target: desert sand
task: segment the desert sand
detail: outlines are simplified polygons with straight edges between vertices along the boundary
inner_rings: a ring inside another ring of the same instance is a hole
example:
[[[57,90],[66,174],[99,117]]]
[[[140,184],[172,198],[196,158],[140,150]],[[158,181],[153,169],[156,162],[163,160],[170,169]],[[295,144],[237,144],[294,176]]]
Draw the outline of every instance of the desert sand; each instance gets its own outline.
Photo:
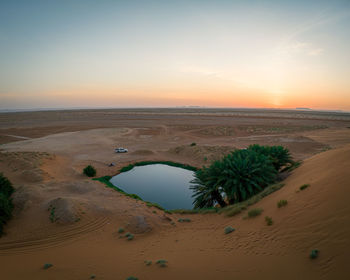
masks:
[[[1,279],[90,279],[90,275],[96,275],[96,279],[125,279],[132,275],[141,280],[145,279],[348,279],[350,271],[348,260],[350,256],[350,206],[347,195],[350,185],[350,114],[325,112],[281,110],[185,109],[113,109],[107,110],[83,110],[0,113],[0,171],[10,179],[16,189],[13,199],[15,206],[14,217],[5,227],[6,235],[0,238],[0,257]],[[121,166],[143,160],[170,160],[200,167],[236,148],[243,148],[254,143],[269,145],[282,145],[289,148],[295,160],[302,160],[302,164],[283,181],[284,187],[268,196],[249,208],[263,208],[262,216],[244,220],[247,210],[231,218],[221,214],[170,214],[123,195],[97,181],[93,181],[82,174],[82,169],[90,163],[97,168],[97,176],[117,174]],[[120,227],[134,234],[135,238],[129,242],[117,232]],[[114,154],[113,149],[120,146],[128,148],[127,154]],[[311,260],[308,255],[313,248],[321,251],[317,259]],[[50,207],[55,207],[58,221],[50,222]],[[168,267],[162,268],[154,263],[159,259],[168,260]],[[275,205],[282,199],[289,201],[287,207],[279,208]],[[266,226],[264,216],[271,216],[274,222],[272,226]],[[235,233],[224,234],[225,226],[235,227]],[[179,223],[178,218],[190,218],[190,223]],[[52,263],[53,267],[43,270],[44,263]],[[301,192],[299,187],[304,184],[311,185]],[[149,266],[145,266],[146,259],[154,262]],[[111,168],[107,165],[112,162],[117,164]]]

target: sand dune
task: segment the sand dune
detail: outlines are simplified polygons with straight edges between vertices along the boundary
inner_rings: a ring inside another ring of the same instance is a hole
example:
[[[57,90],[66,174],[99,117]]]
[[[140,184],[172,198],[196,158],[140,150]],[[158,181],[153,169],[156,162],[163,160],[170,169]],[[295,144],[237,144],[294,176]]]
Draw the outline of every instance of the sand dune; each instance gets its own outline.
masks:
[[[113,174],[121,166],[129,162],[145,159],[173,159],[198,165],[203,163],[202,159],[208,152],[218,150],[222,152],[230,147],[224,138],[196,138],[199,143],[192,151],[190,146],[195,128],[180,132],[178,127],[160,127],[151,132],[134,128],[123,130],[102,129],[60,134],[3,145],[0,160],[0,168],[14,183],[17,191],[14,195],[15,216],[6,227],[7,234],[0,239],[0,260],[2,279],[88,279],[94,273],[97,279],[124,279],[132,275],[144,279],[347,279],[350,269],[347,264],[350,247],[350,207],[347,196],[350,180],[350,144],[345,145],[349,130],[341,128],[336,132],[332,129],[299,133],[325,146],[334,144],[336,148],[310,156],[284,181],[285,186],[236,216],[228,217],[223,214],[167,214],[142,202],[124,196],[100,183],[84,178],[80,169],[88,162],[94,162],[100,175]],[[134,152],[124,155],[110,154],[114,141],[128,143]],[[263,208],[261,216],[244,220],[248,210],[253,208]],[[62,217],[62,223],[50,221],[50,206],[54,202],[57,208],[56,217]],[[118,233],[119,226],[133,233],[135,238],[129,242]],[[308,255],[313,248],[320,251],[319,258],[311,260]],[[167,259],[168,267],[162,268],[153,263],[160,259]],[[232,226],[237,230],[230,234],[224,234],[225,226]],[[270,216],[274,222],[272,226],[266,226],[264,216]],[[277,202],[283,199],[289,201],[285,207],[277,208]],[[31,172],[38,175],[35,181],[28,180],[27,175]],[[179,223],[178,218],[190,218],[190,223]],[[46,263],[52,263],[53,267],[47,270],[41,268]],[[115,161],[117,166],[109,168],[106,163]],[[146,266],[144,260],[153,260],[152,266]],[[298,189],[304,184],[311,184],[304,190]],[[302,152],[299,146],[295,148],[294,153]],[[72,136],[75,140],[73,145],[68,144]],[[172,142],[175,137],[179,137],[179,141]],[[145,134],[152,137],[137,137]]]

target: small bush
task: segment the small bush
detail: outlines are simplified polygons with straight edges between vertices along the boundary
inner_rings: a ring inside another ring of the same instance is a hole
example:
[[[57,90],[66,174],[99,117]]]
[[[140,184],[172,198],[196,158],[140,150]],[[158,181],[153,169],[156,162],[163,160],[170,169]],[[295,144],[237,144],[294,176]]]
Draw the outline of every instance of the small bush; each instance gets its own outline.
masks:
[[[253,209],[249,211],[248,212],[248,218],[250,218],[258,216],[263,212],[263,209],[259,208],[254,208],[256,209]]]
[[[54,265],[50,263],[45,263],[43,267],[43,269],[46,269],[44,270],[48,269]]]
[[[320,250],[315,249],[311,251],[310,256],[311,259],[316,259],[318,257],[319,251]]]
[[[123,233],[125,231],[124,228],[120,227],[119,229],[118,227],[118,233]]]
[[[131,277],[126,278],[126,280],[137,280],[139,279],[133,276],[129,276]]]
[[[304,190],[310,186],[310,184],[304,184],[301,186],[300,187],[299,189],[301,190]]]
[[[152,261],[148,260],[146,260],[144,261],[145,265],[150,266],[152,263]]]
[[[181,218],[177,220],[179,221],[178,222],[182,223],[187,222],[191,222],[191,219],[187,218]]]
[[[96,277],[96,275],[92,274],[90,277],[90,279],[95,279]]]
[[[265,220],[267,225],[270,226],[273,224],[273,221],[271,217],[267,216],[266,215]]]
[[[194,142],[189,145],[191,146],[196,146],[196,143]]]
[[[130,240],[129,241],[134,239],[134,235],[129,232],[127,232],[124,236],[128,239],[126,240]]]
[[[235,229],[230,226],[226,227],[224,230],[225,234],[227,234],[231,233],[235,231]]]
[[[83,172],[86,176],[90,177],[94,177],[96,174],[96,170],[93,166],[89,165],[88,166],[84,168]]]
[[[168,261],[163,259],[159,260],[157,260],[156,263],[158,265],[161,267],[167,267],[167,265]]]
[[[280,208],[286,206],[288,204],[287,200],[281,200],[277,202],[277,207]]]

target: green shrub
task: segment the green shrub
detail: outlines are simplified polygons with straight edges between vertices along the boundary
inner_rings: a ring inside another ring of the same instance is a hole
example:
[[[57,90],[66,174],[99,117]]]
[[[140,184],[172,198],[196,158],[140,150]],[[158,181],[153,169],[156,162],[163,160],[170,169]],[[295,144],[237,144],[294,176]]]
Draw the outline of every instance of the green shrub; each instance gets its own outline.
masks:
[[[194,142],[189,145],[191,146],[196,146],[196,143]]]
[[[118,227],[118,233],[123,233],[125,231],[124,228],[120,227],[119,229]]]
[[[310,186],[310,184],[304,184],[301,186],[300,187],[299,189],[301,190],[304,190]]]
[[[161,267],[167,267],[167,265],[168,261],[163,259],[159,260],[157,260],[156,263],[158,265]]]
[[[0,174],[0,193],[3,193],[5,196],[10,197],[14,191],[14,189],[11,182],[1,173]]]
[[[235,229],[230,226],[227,226],[227,228],[226,226],[224,230],[225,234],[228,234],[235,231]]]
[[[4,226],[7,222],[12,216],[12,212],[14,208],[14,206],[12,202],[11,196],[14,191],[14,189],[10,181],[0,173],[0,236],[3,234],[3,230]]]
[[[152,263],[152,261],[148,260],[146,260],[144,261],[145,265],[150,266]]]
[[[45,263],[43,267],[44,270],[45,268],[45,270],[53,266],[53,264],[49,263]]]
[[[266,215],[265,220],[267,225],[270,226],[273,224],[273,221],[271,217],[267,216]]]
[[[96,275],[92,274],[90,277],[90,279],[95,279],[96,277]]]
[[[89,165],[88,166],[84,168],[83,172],[86,176],[90,177],[94,177],[96,174],[96,170],[93,166]]]
[[[280,208],[286,206],[288,204],[287,200],[281,200],[277,202],[277,207]]]
[[[311,259],[316,259],[318,257],[319,251],[320,250],[315,249],[311,251],[310,256]]]
[[[126,280],[137,280],[139,279],[133,276],[129,276],[131,277],[126,278]]]
[[[263,209],[259,208],[255,208],[249,211],[248,212],[248,218],[250,218],[258,216],[263,212]]]
[[[129,241],[134,239],[134,235],[129,232],[127,232],[124,236],[128,239],[126,240],[130,240]]]

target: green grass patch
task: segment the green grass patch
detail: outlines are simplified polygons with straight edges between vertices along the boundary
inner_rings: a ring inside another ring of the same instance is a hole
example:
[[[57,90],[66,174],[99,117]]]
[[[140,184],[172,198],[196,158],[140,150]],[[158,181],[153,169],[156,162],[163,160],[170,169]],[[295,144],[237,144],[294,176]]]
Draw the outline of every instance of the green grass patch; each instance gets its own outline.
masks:
[[[158,265],[161,267],[167,267],[167,265],[168,261],[163,259],[159,260],[157,260],[156,263]]]
[[[138,278],[133,276],[130,276],[125,279],[127,280],[138,280]]]
[[[301,190],[304,190],[309,187],[310,187],[310,184],[304,184],[298,188]]]
[[[247,214],[248,219],[249,218],[252,218],[260,215],[263,211],[263,209],[259,208],[256,208],[249,210]]]
[[[270,226],[273,224],[273,221],[271,217],[267,216],[266,215],[265,220],[267,225]]]
[[[165,209],[159,205],[160,204],[150,202],[146,202],[146,205],[149,207],[154,207],[161,210],[165,211]]]
[[[288,201],[286,200],[281,200],[277,202],[277,206],[278,208],[285,207],[288,203]]]
[[[230,205],[224,208],[219,208],[219,213],[223,213],[227,216],[233,216],[238,214],[245,210],[250,206],[253,205],[259,201],[263,198],[280,189],[285,185],[282,183],[277,183],[279,184],[274,184],[267,187],[262,191],[254,196],[246,200],[236,204]]]
[[[294,170],[299,167],[302,163],[302,161],[294,161],[288,166],[287,166],[280,171],[281,172],[286,172],[286,171],[290,172]]]
[[[187,164],[185,164],[169,161],[140,161],[142,162],[138,162],[130,164],[121,168],[120,171],[122,173],[130,170],[136,166],[142,166],[156,164],[164,164],[170,166],[183,168],[191,171],[195,171],[199,170],[195,167]]]
[[[225,226],[224,233],[227,234],[231,233],[235,231],[235,229],[230,226],[227,226],[226,228]]]

